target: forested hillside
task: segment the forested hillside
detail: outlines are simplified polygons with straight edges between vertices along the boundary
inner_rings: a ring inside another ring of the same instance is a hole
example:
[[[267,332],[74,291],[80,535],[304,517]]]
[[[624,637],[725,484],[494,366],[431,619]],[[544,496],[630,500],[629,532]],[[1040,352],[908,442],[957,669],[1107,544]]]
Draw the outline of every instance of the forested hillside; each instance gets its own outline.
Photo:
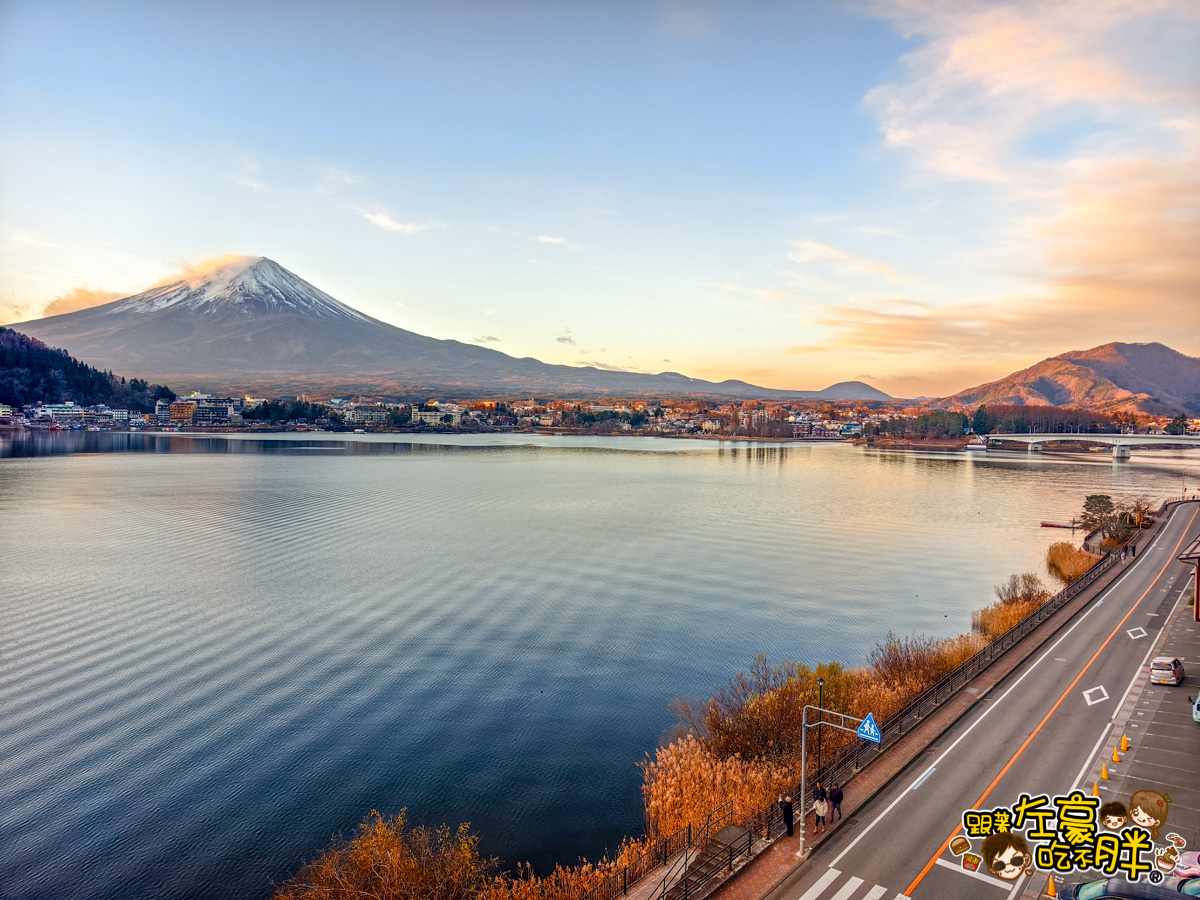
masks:
[[[138,378],[129,379],[96,369],[77,360],[64,351],[51,348],[38,340],[7,328],[0,328],[0,402],[15,408],[40,401],[46,403],[73,401],[81,405],[105,404],[115,408],[125,408],[145,412],[152,411],[156,400],[161,398],[174,399],[176,395],[166,386],[149,384]]]

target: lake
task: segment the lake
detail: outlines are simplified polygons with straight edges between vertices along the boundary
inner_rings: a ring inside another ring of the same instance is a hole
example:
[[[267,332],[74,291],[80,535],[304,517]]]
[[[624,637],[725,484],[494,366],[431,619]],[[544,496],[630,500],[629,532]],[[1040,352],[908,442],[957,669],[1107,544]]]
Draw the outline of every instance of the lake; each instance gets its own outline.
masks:
[[[1105,455],[904,453],[828,444],[777,445],[614,437],[335,435],[216,436],[76,432],[0,436],[0,895],[17,898],[263,898],[339,833],[349,834],[374,808],[388,815],[406,807],[412,824],[472,823],[485,854],[544,867],[602,853],[642,827],[638,762],[672,729],[671,697],[703,699],[762,651],[772,658],[861,664],[888,630],[944,637],[969,631],[971,614],[1011,572],[1043,569],[1045,547],[1072,534],[1038,527],[1041,519],[1069,521],[1089,492],[1161,499],[1200,479],[1200,453],[1145,453],[1118,464]]]

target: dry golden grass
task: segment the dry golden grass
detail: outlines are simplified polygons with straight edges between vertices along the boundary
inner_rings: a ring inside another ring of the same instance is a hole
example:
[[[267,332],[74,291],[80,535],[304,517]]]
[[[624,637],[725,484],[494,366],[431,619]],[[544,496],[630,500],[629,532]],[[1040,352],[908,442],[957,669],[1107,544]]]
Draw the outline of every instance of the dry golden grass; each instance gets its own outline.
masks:
[[[1068,542],[1056,542],[1049,547],[1047,553],[1047,562],[1050,569],[1068,583],[1083,575],[1101,558],[1078,548]]]
[[[496,861],[480,858],[477,848],[478,838],[470,834],[466,824],[453,833],[445,825],[436,830],[424,828],[406,829],[406,812],[402,810],[395,818],[384,818],[374,811],[352,840],[338,842],[314,861],[305,865],[295,877],[276,892],[274,900],[347,900],[367,897],[382,900],[468,900],[487,888]]]
[[[464,823],[455,832],[444,826],[438,829],[407,828],[404,810],[391,820],[373,812],[351,841],[339,841],[277,890],[274,900],[485,900],[575,900],[643,854],[650,845],[649,840],[625,841],[616,859],[558,868],[546,876],[537,876],[527,864],[513,874],[497,874],[497,861],[480,857],[477,848],[478,839]]]
[[[993,639],[1004,633],[1041,605],[1041,601],[1018,602],[1014,603],[998,602],[986,608],[976,611],[972,615],[974,629],[989,639]]]
[[[784,762],[759,758],[745,759],[739,754],[723,757],[717,754],[709,743],[691,734],[657,750],[654,757],[643,762],[643,795],[648,835],[660,840],[689,825],[696,826],[703,824],[711,811],[731,800],[738,802],[748,814],[771,804],[781,793],[790,792],[799,779],[798,768]]]

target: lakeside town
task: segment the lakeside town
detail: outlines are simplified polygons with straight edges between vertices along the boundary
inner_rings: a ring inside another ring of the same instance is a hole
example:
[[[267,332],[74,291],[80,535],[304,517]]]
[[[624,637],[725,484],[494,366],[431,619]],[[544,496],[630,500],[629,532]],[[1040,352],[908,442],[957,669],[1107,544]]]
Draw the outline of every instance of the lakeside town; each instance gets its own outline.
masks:
[[[314,399],[307,395],[274,398],[219,396],[194,391],[188,395],[159,397],[150,412],[70,402],[25,404],[18,408],[0,403],[0,426],[33,430],[304,431],[401,432],[537,432],[648,435],[670,437],[713,437],[819,441],[912,439],[966,442],[974,435],[993,433],[1111,433],[1177,435],[1200,435],[1200,418],[1124,414],[1108,415],[1083,410],[1047,407],[981,406],[972,414],[873,401],[772,402],[751,400],[718,404],[686,399],[501,400],[398,402],[357,398]]]

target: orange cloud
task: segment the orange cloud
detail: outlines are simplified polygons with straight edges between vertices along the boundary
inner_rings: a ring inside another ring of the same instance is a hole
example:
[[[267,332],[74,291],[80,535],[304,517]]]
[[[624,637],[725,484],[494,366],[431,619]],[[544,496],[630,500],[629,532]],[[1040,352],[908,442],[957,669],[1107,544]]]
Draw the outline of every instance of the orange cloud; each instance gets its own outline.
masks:
[[[82,285],[56,297],[47,304],[42,312],[42,316],[47,317],[65,314],[101,305],[121,298],[128,295],[123,293],[91,288],[86,285]]]
[[[182,281],[195,288],[211,280],[223,280],[235,276],[263,257],[232,254],[225,254],[207,258],[194,263],[181,262],[179,271],[156,282],[150,287],[158,287],[178,283]]]

